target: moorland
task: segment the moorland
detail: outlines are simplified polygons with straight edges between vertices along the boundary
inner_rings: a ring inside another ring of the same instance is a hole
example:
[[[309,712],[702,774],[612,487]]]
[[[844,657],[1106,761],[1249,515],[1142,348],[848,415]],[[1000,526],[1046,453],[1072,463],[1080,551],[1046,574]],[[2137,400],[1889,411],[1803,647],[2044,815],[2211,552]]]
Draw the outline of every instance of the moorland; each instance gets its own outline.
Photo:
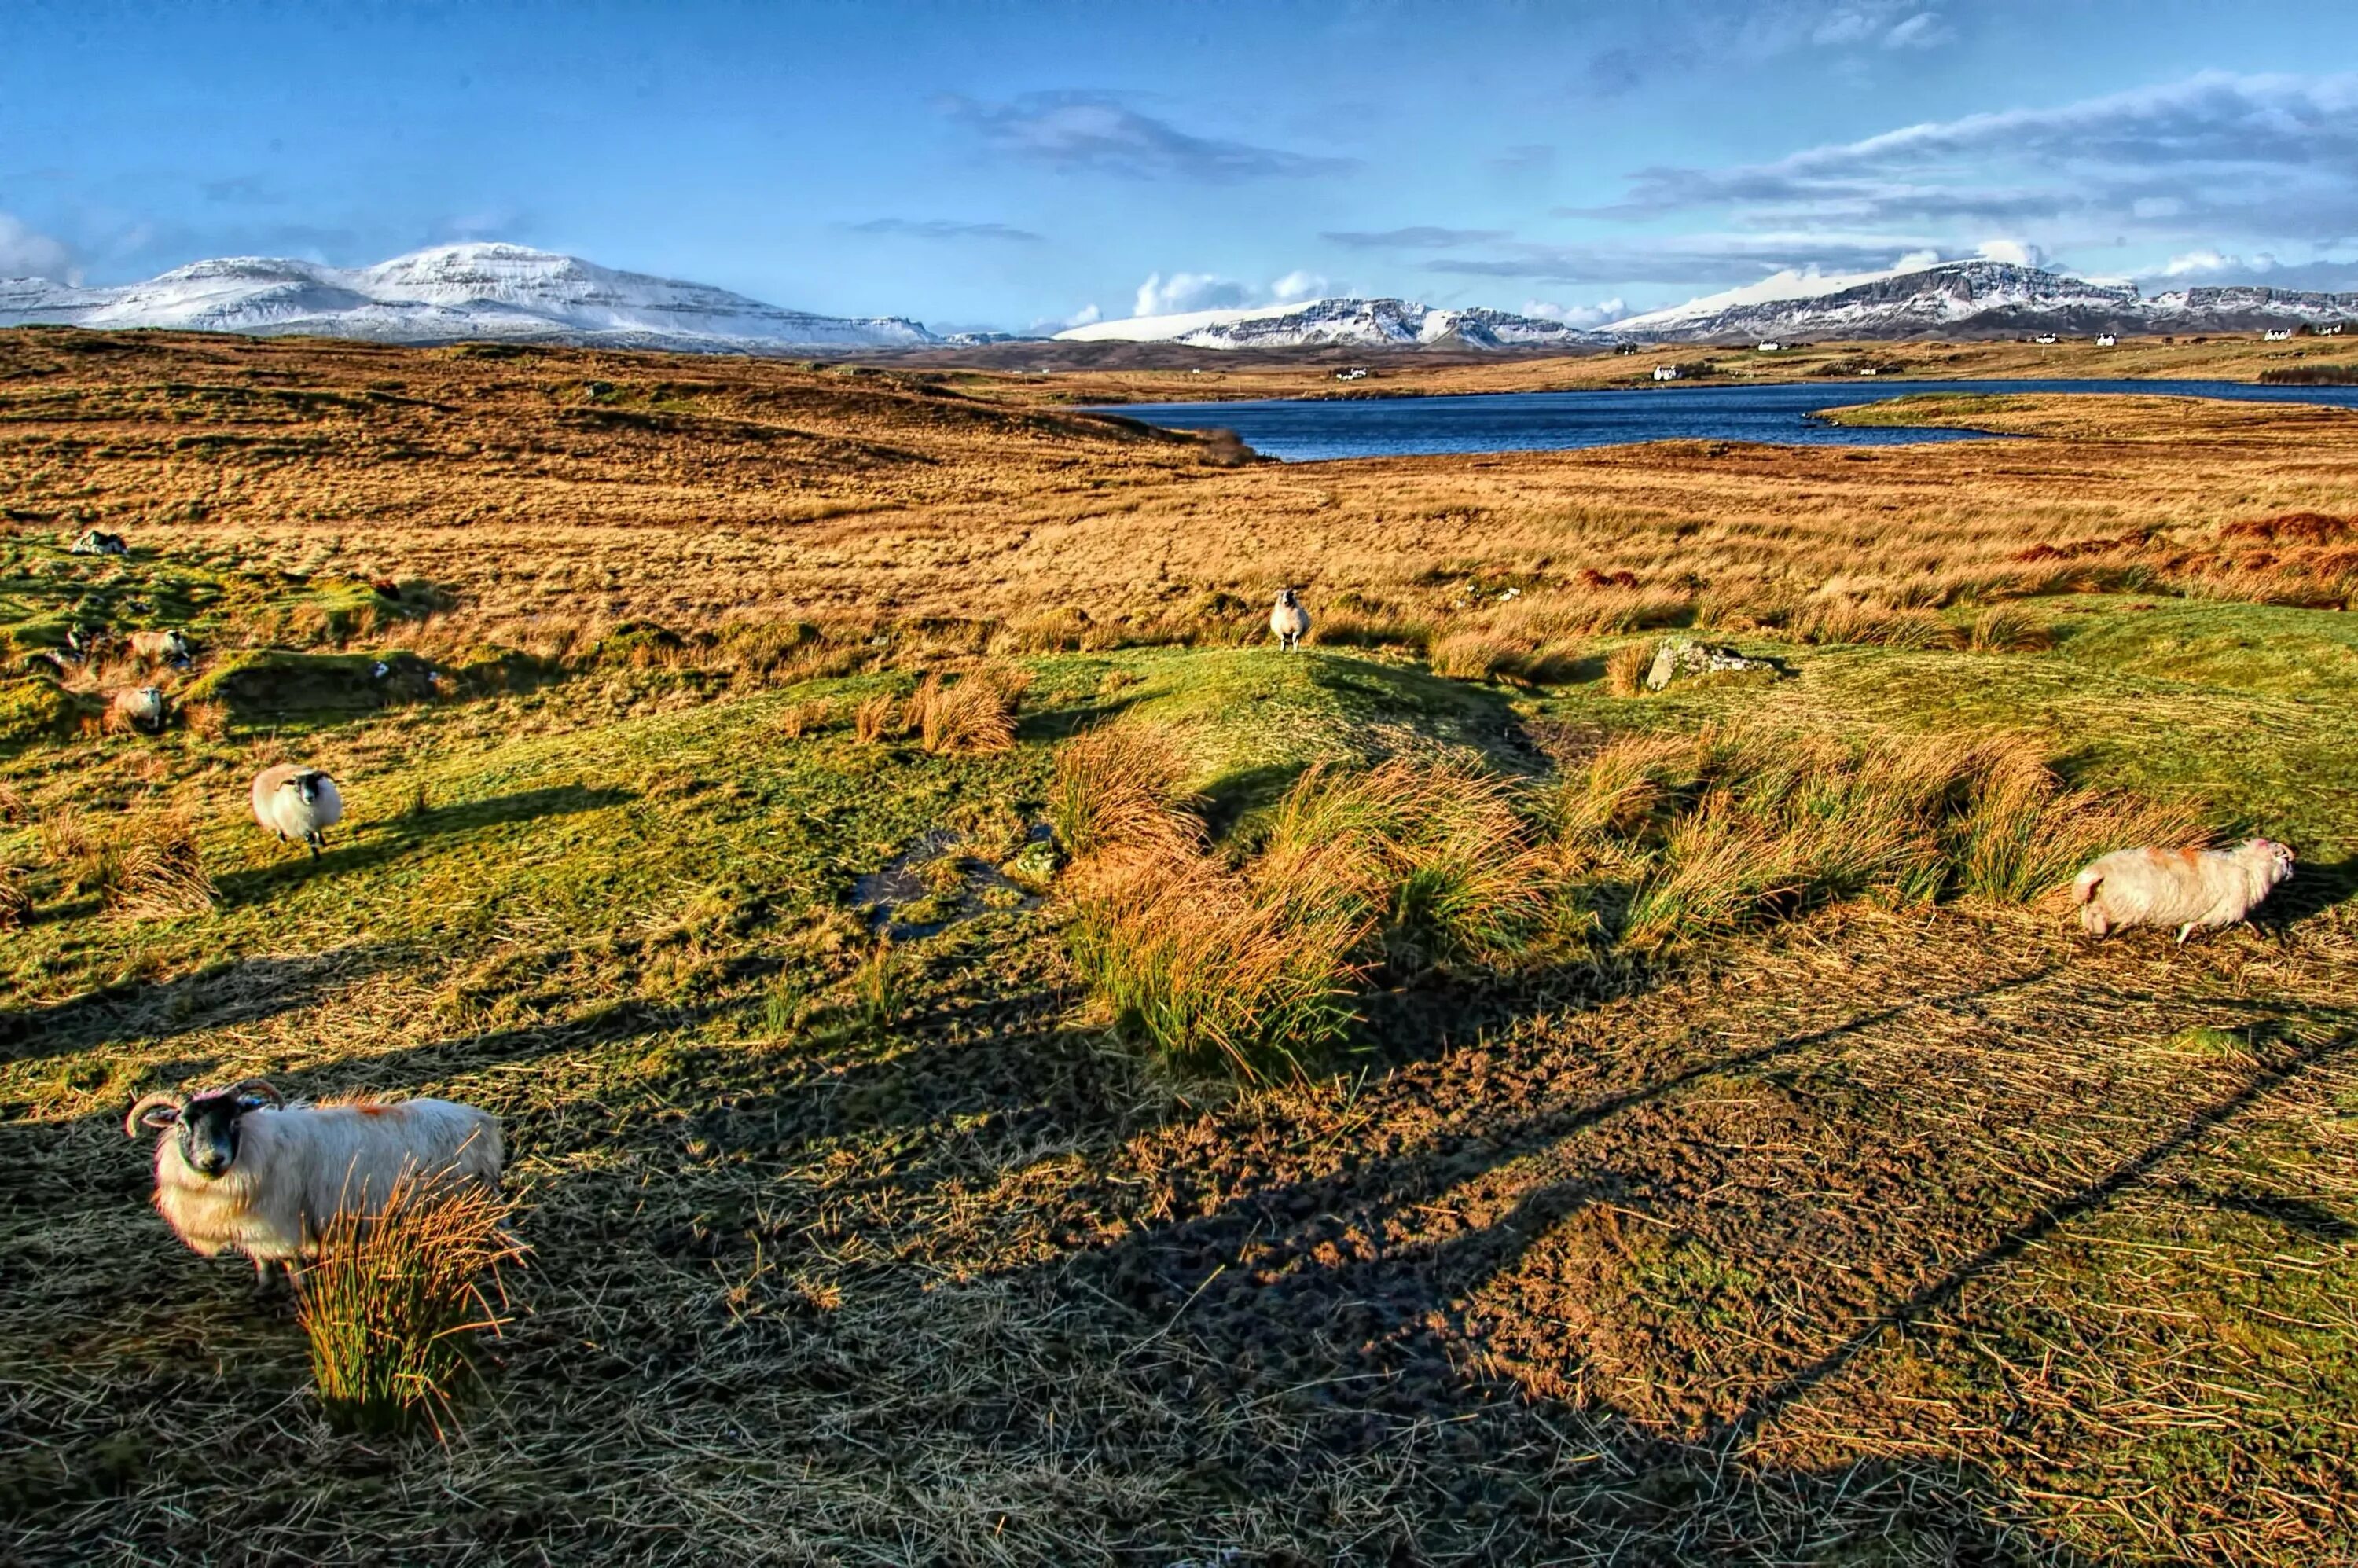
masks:
[[[812,363],[24,330],[0,335],[0,1555],[43,1561],[2335,1563],[2358,1546],[2358,414],[2163,396],[1920,398],[1842,417],[1969,425],[2009,438],[1868,449],[1710,443],[1288,466],[1074,406],[1331,384],[1323,362],[1228,369]],[[172,1239],[120,1118],[141,1093],[255,1076],[296,1096],[442,1094],[500,1115],[527,1260],[441,1432],[355,1435],[323,1419],[288,1304]],[[2293,843],[2299,871],[2245,927],[2084,936],[2061,889],[2100,849],[2256,832]],[[316,860],[254,827],[246,781],[285,759],[330,771],[349,810]],[[1616,358],[1407,372],[1387,389],[1501,390],[1633,373]],[[1763,668],[1647,689],[1658,644],[1679,634],[1736,646]],[[2023,345],[1880,348],[1973,375],[2058,373]],[[135,670],[121,636],[168,624],[198,643],[187,670]],[[106,695],[153,679],[172,705],[158,734],[110,721]],[[1311,646],[1277,653],[1264,621],[1284,584],[1312,611]],[[2256,373],[2190,343],[2134,374]],[[123,557],[69,554],[89,528],[123,535]]]

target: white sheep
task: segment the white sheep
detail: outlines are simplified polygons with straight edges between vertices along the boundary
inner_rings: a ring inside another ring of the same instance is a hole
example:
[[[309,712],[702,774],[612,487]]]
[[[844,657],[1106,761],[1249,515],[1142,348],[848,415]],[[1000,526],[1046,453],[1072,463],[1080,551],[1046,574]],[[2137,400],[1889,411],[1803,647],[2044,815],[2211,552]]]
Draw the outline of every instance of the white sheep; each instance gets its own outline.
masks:
[[[265,769],[254,778],[251,791],[253,815],[259,825],[284,841],[296,840],[308,844],[315,859],[324,843],[324,830],[341,821],[342,807],[340,795],[332,779],[320,770],[283,762]]]
[[[127,544],[121,535],[92,528],[73,540],[70,547],[70,555],[122,556],[127,554]]]
[[[396,1183],[406,1177],[415,1192],[434,1192],[471,1182],[494,1194],[499,1186],[504,1153],[497,1120],[481,1108],[434,1098],[290,1106],[265,1080],[250,1079],[227,1089],[189,1098],[168,1093],[147,1094],[132,1108],[124,1124],[127,1137],[157,1130],[155,1205],[189,1249],[208,1258],[234,1249],[253,1260],[259,1281],[274,1261],[289,1265],[319,1256],[321,1236],[335,1216],[380,1214]]]
[[[185,665],[193,660],[194,645],[178,630],[136,631],[129,635],[128,643],[131,655],[144,665],[164,664]]]
[[[1270,618],[1271,631],[1279,638],[1282,650],[1293,651],[1298,649],[1301,640],[1310,630],[1311,619],[1301,605],[1295,589],[1287,587],[1279,592]]]
[[[166,696],[159,687],[151,687],[120,689],[113,695],[110,705],[111,717],[115,723],[152,732],[163,730],[168,712]]]
[[[2079,874],[2073,887],[2083,929],[2099,937],[2115,929],[2140,925],[2176,925],[2180,945],[2194,930],[2222,927],[2244,920],[2273,889],[2291,876],[2296,857],[2289,846],[2255,838],[2232,851],[2149,848],[2122,850],[2098,859]]]

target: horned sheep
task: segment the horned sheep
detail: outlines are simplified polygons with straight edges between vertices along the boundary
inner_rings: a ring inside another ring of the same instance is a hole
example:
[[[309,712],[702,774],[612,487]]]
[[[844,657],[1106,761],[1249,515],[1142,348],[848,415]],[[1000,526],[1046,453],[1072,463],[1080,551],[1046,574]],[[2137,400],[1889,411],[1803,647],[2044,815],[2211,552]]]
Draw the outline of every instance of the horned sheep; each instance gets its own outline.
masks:
[[[496,1193],[504,1160],[497,1119],[477,1108],[435,1098],[329,1104],[288,1103],[266,1080],[248,1079],[229,1088],[186,1098],[167,1092],[146,1095],[131,1108],[124,1124],[126,1136],[157,1130],[155,1205],[176,1233],[195,1252],[210,1258],[228,1249],[245,1253],[262,1280],[274,1261],[288,1265],[317,1257],[329,1221],[341,1215],[375,1216],[405,1178],[417,1190],[438,1192],[470,1183]]]
[[[2194,930],[2222,927],[2244,921],[2278,884],[2291,877],[2296,856],[2288,846],[2255,837],[2233,851],[2147,848],[2122,850],[2098,859],[2080,873],[2073,886],[2084,930],[2099,937],[2115,929],[2142,925],[2176,926],[2181,945]]]
[[[1287,587],[1278,594],[1270,620],[1271,631],[1279,638],[1282,650],[1294,651],[1310,630],[1311,622],[1308,613],[1302,606],[1296,590]]]
[[[324,830],[341,821],[342,804],[333,779],[320,770],[283,762],[263,770],[253,782],[251,793],[253,815],[259,825],[284,841],[297,840],[308,846],[315,859],[324,844]]]

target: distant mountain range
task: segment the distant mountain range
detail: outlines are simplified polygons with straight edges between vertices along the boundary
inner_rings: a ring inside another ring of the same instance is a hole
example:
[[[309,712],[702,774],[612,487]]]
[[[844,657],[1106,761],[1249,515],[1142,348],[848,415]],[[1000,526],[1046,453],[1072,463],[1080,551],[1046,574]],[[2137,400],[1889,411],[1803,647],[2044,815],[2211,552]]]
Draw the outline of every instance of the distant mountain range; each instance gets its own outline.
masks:
[[[92,288],[34,278],[0,279],[0,327],[38,324],[321,335],[407,344],[487,340],[668,351],[762,354],[982,347],[1023,340],[988,331],[938,335],[905,317],[836,318],[782,308],[708,286],[608,269],[574,257],[500,243],[438,246],[366,268],[341,269],[295,259],[229,258],[194,263],[138,284]],[[2100,284],[2011,263],[1975,260],[1882,274],[1832,277],[1788,273],[1744,287],[1590,329],[1483,308],[1436,308],[1395,298],[1336,298],[1092,323],[1056,333],[1057,341],[1224,350],[1336,349],[1580,351],[1619,343],[2006,337],[2036,334],[2246,332],[2358,319],[2358,296],[2255,287],[2193,287],[2146,297],[2131,285]]]
[[[1063,341],[1157,341],[1222,350],[1307,347],[1363,347],[1368,349],[1450,347],[1486,351],[1535,348],[1576,349],[1608,344],[1611,335],[1572,328],[1557,321],[1478,308],[1435,308],[1394,298],[1327,298],[1276,307],[1217,310],[1094,323],[1055,334]]]
[[[919,323],[899,318],[843,319],[784,309],[708,286],[608,269],[568,256],[500,243],[438,246],[362,269],[340,269],[294,259],[230,258],[193,263],[143,283],[88,289],[40,279],[0,279],[0,326],[59,324],[94,328],[164,328],[275,335],[303,333],[402,343],[492,340],[670,351],[774,354],[801,351],[930,346],[940,341]]]
[[[2008,337],[2041,332],[2153,334],[2255,331],[2358,319],[2358,295],[2279,290],[2258,287],[2194,287],[2147,297],[2133,286],[2099,284],[2019,265],[1977,260],[1942,264],[1909,272],[1831,279],[1788,276],[1777,280],[1620,320],[1602,329],[1606,335],[1636,341],[1739,342],[1787,339],[1859,340]]]

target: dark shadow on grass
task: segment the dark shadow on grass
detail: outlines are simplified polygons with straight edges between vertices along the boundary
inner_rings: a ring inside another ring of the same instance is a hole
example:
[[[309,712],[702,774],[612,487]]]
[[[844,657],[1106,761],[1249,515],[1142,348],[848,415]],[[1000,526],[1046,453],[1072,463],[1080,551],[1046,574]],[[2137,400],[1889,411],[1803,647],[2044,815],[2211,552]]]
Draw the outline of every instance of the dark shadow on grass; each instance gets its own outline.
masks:
[[[308,1007],[335,989],[401,961],[406,950],[395,946],[338,948],[323,954],[289,957],[254,957],[220,963],[166,982],[139,981],[110,987],[49,1006],[0,1012],[0,1062],[67,1054],[113,1040],[162,1040],[198,1031],[253,1022]]]
[[[1728,1428],[1728,1442],[1736,1443],[1850,1366],[1894,1330],[1903,1330],[1955,1303],[1970,1284],[1998,1271],[2069,1223],[2095,1212],[2115,1196],[2144,1181],[2163,1163],[2241,1115],[2296,1076],[2358,1048],[2358,1033],[2345,1033],[2252,1072],[2238,1087],[2187,1116],[2161,1136],[2093,1182],[2041,1207],[1965,1260],[1882,1313],[1835,1346],[1757,1398]]]
[[[361,835],[334,844],[315,857],[295,845],[281,846],[282,858],[271,865],[226,874],[216,881],[224,904],[238,905],[321,876],[330,876],[375,867],[432,839],[486,828],[600,809],[637,798],[629,791],[569,784],[430,807],[371,824]]]

